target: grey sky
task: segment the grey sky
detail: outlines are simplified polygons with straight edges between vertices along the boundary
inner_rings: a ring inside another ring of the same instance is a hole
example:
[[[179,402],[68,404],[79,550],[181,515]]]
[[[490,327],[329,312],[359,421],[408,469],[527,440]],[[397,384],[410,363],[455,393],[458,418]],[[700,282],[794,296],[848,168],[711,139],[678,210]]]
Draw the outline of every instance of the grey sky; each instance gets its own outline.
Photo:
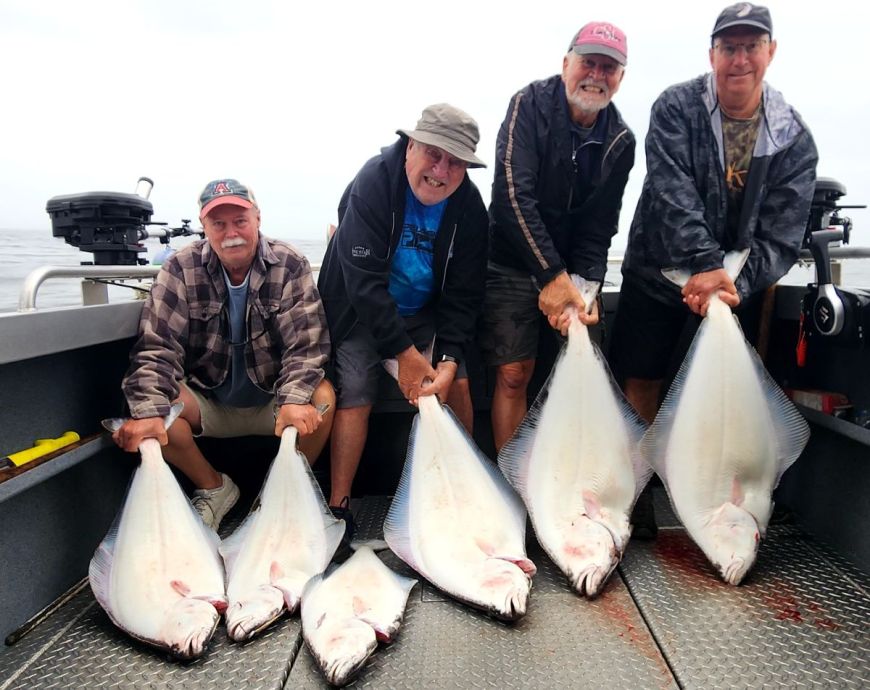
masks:
[[[196,217],[196,195],[208,179],[233,176],[254,187],[263,210],[265,233],[284,238],[321,238],[347,182],[369,156],[394,140],[397,127],[413,127],[424,105],[447,100],[477,118],[483,135],[478,152],[491,168],[470,173],[488,200],[495,138],[511,95],[528,82],[557,73],[573,32],[588,20],[608,20],[622,27],[629,39],[629,65],[615,102],[641,142],[645,136],[651,103],[665,87],[708,71],[709,32],[725,1],[569,3],[546,0],[483,2],[445,0],[435,5],[404,1],[303,3],[261,1],[109,0],[4,0],[0,6],[0,53],[5,81],[0,154],[0,227],[48,229],[45,201],[53,195],[97,190],[132,191],[140,174],[154,178],[155,221]],[[822,4],[779,0],[769,2],[779,48],[767,78],[798,109],[814,133],[821,156],[819,173],[846,183],[850,203],[870,203],[870,145],[867,134],[870,94],[866,86],[866,28],[870,23],[870,10],[865,3],[830,0]],[[642,145],[626,193],[620,231],[613,246],[622,248],[645,171]],[[857,230],[853,243],[870,244],[870,213],[852,211]]]

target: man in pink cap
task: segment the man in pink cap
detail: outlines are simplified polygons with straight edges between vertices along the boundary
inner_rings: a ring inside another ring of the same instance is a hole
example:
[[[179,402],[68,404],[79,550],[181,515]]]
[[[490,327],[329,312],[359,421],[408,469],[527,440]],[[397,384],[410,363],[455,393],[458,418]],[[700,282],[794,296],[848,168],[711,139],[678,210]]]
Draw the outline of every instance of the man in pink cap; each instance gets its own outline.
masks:
[[[196,487],[192,503],[205,522],[215,530],[239,497],[239,489],[228,476],[215,470],[193,441],[196,436],[225,437],[280,434],[288,425],[298,428],[300,449],[312,463],[324,446],[330,431],[335,397],[333,389],[323,374],[331,347],[324,310],[307,260],[289,245],[260,234],[261,212],[251,190],[233,178],[211,181],[199,195],[200,217],[206,238],[182,248],[164,262],[142,311],[139,334],[122,387],[132,416],[113,437],[126,451],[134,452],[143,438],[157,437],[164,446],[164,457],[186,475]],[[185,403],[180,418],[166,431],[162,419],[176,400]]]
[[[587,325],[599,321],[596,307],[587,316],[584,301],[568,276],[575,273],[590,281],[603,281],[611,238],[616,233],[624,188],[634,162],[635,138],[611,101],[622,81],[627,60],[626,34],[608,22],[589,22],[575,34],[564,57],[561,74],[528,85],[513,96],[497,139],[495,172],[490,209],[490,250],[481,342],[486,362],[497,367],[492,413],[495,447],[499,449],[509,440],[527,411],[527,390],[537,359],[539,326],[542,314],[563,335],[567,330],[566,308],[573,305]]]

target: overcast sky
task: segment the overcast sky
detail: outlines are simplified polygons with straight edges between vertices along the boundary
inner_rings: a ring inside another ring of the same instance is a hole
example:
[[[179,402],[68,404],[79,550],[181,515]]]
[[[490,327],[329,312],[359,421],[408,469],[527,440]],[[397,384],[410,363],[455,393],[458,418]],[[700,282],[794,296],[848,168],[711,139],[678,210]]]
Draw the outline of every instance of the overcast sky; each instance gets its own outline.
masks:
[[[196,196],[207,181],[226,175],[251,185],[260,199],[266,234],[287,239],[322,238],[345,186],[366,159],[394,140],[397,127],[412,128],[425,105],[446,100],[477,118],[483,135],[477,152],[491,167],[470,172],[485,199],[489,200],[495,139],[511,95],[528,82],[557,73],[573,33],[588,20],[610,20],[627,32],[630,62],[615,102],[642,143],[652,102],[665,87],[708,71],[709,32],[724,2],[695,1],[570,3],[563,0],[400,2],[306,2],[146,0],[1,0],[0,5],[0,59],[5,87],[0,115],[0,228],[49,229],[44,203],[54,195],[99,190],[132,192],[139,175],[153,178],[154,219],[176,223],[182,218],[196,218]],[[819,175],[836,177],[848,187],[848,203],[870,203],[870,99],[866,63],[870,10],[867,3],[832,0],[822,3],[776,0],[769,3],[779,49],[766,77],[809,123],[820,151]],[[626,191],[617,248],[623,246],[645,171],[642,145]],[[870,213],[852,211],[857,230],[852,243],[870,244]]]

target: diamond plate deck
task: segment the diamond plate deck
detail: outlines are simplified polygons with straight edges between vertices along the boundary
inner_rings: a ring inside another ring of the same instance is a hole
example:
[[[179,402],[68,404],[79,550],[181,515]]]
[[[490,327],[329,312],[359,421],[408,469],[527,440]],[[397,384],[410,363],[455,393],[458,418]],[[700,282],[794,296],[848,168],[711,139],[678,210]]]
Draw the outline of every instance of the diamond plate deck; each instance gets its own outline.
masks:
[[[775,527],[762,547],[758,563],[745,584],[735,588],[721,582],[682,529],[663,528],[655,542],[631,542],[622,565],[597,600],[587,601],[572,593],[565,579],[530,537],[529,555],[538,565],[527,616],[513,625],[502,624],[452,600],[425,582],[412,591],[402,629],[395,643],[377,650],[352,686],[378,688],[575,687],[595,684],[610,687],[663,687],[808,686],[870,687],[870,589],[865,576],[793,528]],[[243,646],[230,642],[221,626],[203,658],[183,664],[132,640],[115,628],[86,588],[13,647],[0,650],[0,690],[42,688],[253,688],[326,687],[303,642],[298,617],[281,619],[261,637]],[[381,524],[390,502],[384,497],[352,502],[360,539],[382,538]],[[395,555],[385,551],[381,558],[399,573],[414,575]],[[663,516],[667,515],[659,489],[654,499]],[[240,514],[224,530],[231,531]]]
[[[503,624],[449,598],[424,580],[412,591],[398,638],[392,646],[378,648],[352,686],[378,688],[574,688],[592,683],[614,688],[676,688],[673,677],[620,578],[616,575],[597,599],[589,602],[574,594],[561,573],[531,539],[529,555],[538,567],[526,616],[514,624]],[[356,513],[359,539],[382,539],[381,526],[389,505],[389,499],[367,499]],[[288,687],[324,687],[323,679],[310,652],[304,646],[288,678]],[[389,567],[404,575],[422,579],[392,553],[380,554]]]
[[[772,528],[760,549],[757,564],[739,588],[724,584],[683,529],[660,530],[657,541],[633,543],[619,568],[633,597],[682,687],[691,687],[866,687],[870,686],[870,600],[866,580],[857,571],[815,546],[795,528]]]

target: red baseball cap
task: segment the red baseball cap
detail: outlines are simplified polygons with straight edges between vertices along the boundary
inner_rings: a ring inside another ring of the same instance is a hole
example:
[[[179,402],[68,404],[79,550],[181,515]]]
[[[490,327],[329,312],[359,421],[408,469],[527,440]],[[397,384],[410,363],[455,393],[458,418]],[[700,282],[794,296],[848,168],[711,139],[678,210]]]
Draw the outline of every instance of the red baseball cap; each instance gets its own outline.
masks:
[[[613,24],[606,22],[590,22],[585,25],[576,33],[568,49],[579,55],[600,54],[610,57],[623,66],[627,61],[627,40],[624,32]]]

